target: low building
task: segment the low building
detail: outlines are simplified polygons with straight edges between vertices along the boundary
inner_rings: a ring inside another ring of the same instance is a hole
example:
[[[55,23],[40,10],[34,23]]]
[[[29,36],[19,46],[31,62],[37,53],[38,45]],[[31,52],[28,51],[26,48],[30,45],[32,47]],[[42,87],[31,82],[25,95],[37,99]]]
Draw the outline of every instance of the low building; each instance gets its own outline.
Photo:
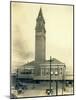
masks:
[[[37,63],[34,61],[31,62],[22,66],[21,65],[21,69],[19,69],[18,73],[18,77],[21,78],[29,79],[38,80],[50,80],[50,73],[51,75],[51,80],[63,80],[65,74],[65,70],[66,68],[65,64],[61,62],[55,58],[53,58],[53,60],[51,62],[51,73],[50,70],[50,60],[47,60],[43,63]]]

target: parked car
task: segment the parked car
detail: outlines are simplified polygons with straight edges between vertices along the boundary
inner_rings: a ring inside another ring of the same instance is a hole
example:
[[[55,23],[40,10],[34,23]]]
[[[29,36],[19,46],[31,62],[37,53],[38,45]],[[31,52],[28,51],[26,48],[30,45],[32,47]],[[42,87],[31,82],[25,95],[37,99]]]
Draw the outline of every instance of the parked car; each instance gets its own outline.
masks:
[[[22,88],[20,88],[17,90],[18,94],[21,94],[23,92]]]
[[[17,91],[13,85],[11,88],[11,94],[17,94]]]
[[[12,93],[11,95],[11,99],[17,99],[16,95]]]
[[[17,81],[15,88],[17,90],[22,89],[23,90],[27,89],[27,84],[26,83],[18,82]]]
[[[25,83],[19,82],[19,88],[20,86],[23,90],[27,89],[27,84]]]

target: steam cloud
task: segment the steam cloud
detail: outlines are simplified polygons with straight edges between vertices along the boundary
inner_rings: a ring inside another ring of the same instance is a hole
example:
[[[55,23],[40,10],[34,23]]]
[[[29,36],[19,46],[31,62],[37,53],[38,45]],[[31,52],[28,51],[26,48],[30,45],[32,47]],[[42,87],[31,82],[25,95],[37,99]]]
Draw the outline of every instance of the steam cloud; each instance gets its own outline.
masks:
[[[21,32],[23,31],[20,31],[20,27],[17,25],[16,24],[14,32],[13,35],[14,33],[13,38],[13,64],[15,67],[22,64],[26,63],[27,60],[30,59],[28,60],[32,59],[34,54],[33,53],[31,49],[30,47],[29,49],[28,42],[24,39],[26,38],[22,37],[22,33]]]

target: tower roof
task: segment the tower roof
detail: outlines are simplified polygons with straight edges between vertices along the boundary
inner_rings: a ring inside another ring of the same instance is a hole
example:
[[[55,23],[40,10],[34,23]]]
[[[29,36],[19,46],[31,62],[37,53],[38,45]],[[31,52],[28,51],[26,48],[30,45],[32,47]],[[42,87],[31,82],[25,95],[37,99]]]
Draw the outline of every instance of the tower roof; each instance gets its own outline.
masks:
[[[40,8],[37,20],[40,18],[42,19],[45,24],[45,22],[43,16],[42,9],[43,8]]]
[[[39,16],[44,16],[42,15],[42,11],[41,7],[38,15]]]

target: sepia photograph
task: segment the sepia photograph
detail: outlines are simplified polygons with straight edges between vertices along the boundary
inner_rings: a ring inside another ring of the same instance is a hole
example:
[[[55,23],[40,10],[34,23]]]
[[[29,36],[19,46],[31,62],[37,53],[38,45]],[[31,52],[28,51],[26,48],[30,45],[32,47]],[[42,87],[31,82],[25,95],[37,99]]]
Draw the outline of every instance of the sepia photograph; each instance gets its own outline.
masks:
[[[45,3],[25,2],[11,1],[10,4],[10,19],[11,25],[10,25],[11,45],[11,58],[10,77],[10,98],[14,99],[19,98],[38,97],[65,96],[74,95],[74,5],[70,4],[59,4]]]

